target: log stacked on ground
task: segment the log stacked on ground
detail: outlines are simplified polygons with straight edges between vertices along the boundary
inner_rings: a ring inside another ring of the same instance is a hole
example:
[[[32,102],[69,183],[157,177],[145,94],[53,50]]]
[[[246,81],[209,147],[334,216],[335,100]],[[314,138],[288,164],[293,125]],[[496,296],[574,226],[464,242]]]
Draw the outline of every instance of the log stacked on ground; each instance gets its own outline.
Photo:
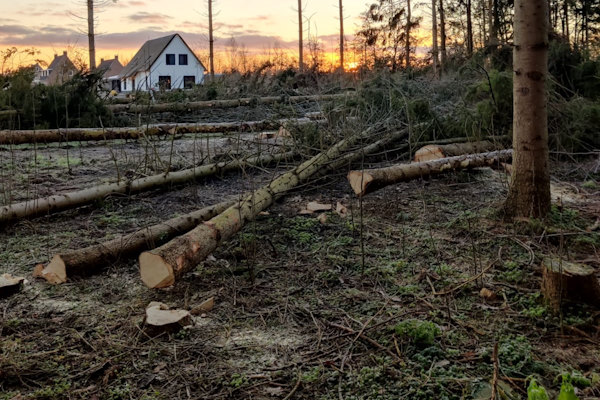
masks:
[[[421,148],[415,153],[414,160],[416,162],[421,162],[469,154],[488,152],[501,149],[502,145],[493,143],[489,141],[478,141],[476,142],[455,143],[443,144],[431,144]]]
[[[36,266],[37,270],[36,276],[46,279],[49,283],[58,284],[66,282],[68,278],[75,276],[85,276],[100,272],[114,262],[134,256],[145,250],[154,248],[192,229],[202,222],[214,217],[232,205],[235,201],[226,201],[160,223],[114,239],[80,249],[55,254],[49,264],[44,267]]]
[[[4,118],[8,118],[14,116],[18,114],[17,110],[0,110],[0,119]]]
[[[120,104],[110,105],[107,107],[115,113],[129,112],[130,113],[148,113],[171,112],[188,112],[196,110],[219,108],[233,108],[243,106],[250,106],[265,105],[279,103],[298,103],[312,101],[330,101],[343,99],[354,95],[354,93],[346,93],[344,94],[316,95],[306,96],[275,96],[267,97],[245,98],[230,100],[224,100],[202,101],[183,103],[184,102],[172,103],[134,104]]]
[[[361,134],[341,141],[327,150],[317,155],[293,169],[279,176],[269,184],[257,190],[220,214],[195,228],[186,234],[178,237],[158,248],[142,253],[139,258],[141,279],[149,288],[162,288],[172,285],[186,273],[202,261],[222,243],[230,238],[240,230],[247,222],[252,220],[262,211],[271,205],[275,200],[305,181],[324,171],[338,168],[353,160],[361,157],[365,152],[360,150],[353,153],[353,157],[342,157],[353,146],[367,137],[367,134]]]
[[[0,131],[0,145],[19,144],[64,142],[73,141],[96,141],[120,139],[139,139],[144,137],[160,135],[178,135],[190,133],[202,134],[236,132],[251,132],[267,130],[276,130],[287,124],[312,124],[322,122],[307,118],[286,120],[268,120],[237,122],[205,123],[166,124],[151,124],[147,126],[102,129],[98,128],[35,130],[8,130]]]
[[[558,258],[548,257],[543,259],[542,264],[542,292],[552,308],[556,311],[560,310],[561,302],[581,302],[600,307],[600,283],[596,275],[595,269],[587,265],[569,262]]]
[[[113,194],[134,194],[170,185],[181,184],[205,177],[239,169],[245,166],[262,165],[291,159],[296,155],[293,151],[283,153],[269,154],[236,160],[209,164],[189,169],[151,176],[129,181],[101,185],[73,192],[51,196],[0,207],[0,226],[15,220],[54,213],[86,205]]]
[[[458,169],[466,169],[475,168],[493,165],[503,161],[509,160],[512,156],[512,150],[503,150],[499,151],[475,154],[446,158],[425,162],[406,164],[400,164],[385,168],[356,171],[350,171],[348,178],[350,184],[356,195],[360,197],[379,189],[392,184],[435,175]]]

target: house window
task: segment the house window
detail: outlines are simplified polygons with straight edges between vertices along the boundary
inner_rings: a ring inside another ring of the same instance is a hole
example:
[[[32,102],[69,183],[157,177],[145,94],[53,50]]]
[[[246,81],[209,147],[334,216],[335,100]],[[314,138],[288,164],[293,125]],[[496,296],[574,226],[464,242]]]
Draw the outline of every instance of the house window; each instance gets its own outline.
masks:
[[[179,54],[179,65],[188,65],[188,55],[186,54]]]
[[[123,81],[123,90],[126,91],[127,91],[127,81],[125,78]]]
[[[171,88],[171,76],[159,76],[159,81],[158,79],[159,85],[159,89],[164,90],[170,90]]]
[[[166,54],[166,65],[175,65],[175,54]]]
[[[132,78],[132,91],[135,91],[136,89],[136,85],[135,78]]]
[[[184,88],[186,89],[192,89],[195,83],[195,76],[184,76],[183,82],[184,84]]]

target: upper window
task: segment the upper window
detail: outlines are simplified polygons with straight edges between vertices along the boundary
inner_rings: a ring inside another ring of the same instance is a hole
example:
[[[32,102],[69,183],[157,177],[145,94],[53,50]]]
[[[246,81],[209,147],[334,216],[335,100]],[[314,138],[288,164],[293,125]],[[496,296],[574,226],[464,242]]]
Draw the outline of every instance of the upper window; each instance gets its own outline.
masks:
[[[186,54],[179,54],[179,65],[188,65],[188,55]]]
[[[166,64],[169,65],[175,65],[175,54],[166,54]]]

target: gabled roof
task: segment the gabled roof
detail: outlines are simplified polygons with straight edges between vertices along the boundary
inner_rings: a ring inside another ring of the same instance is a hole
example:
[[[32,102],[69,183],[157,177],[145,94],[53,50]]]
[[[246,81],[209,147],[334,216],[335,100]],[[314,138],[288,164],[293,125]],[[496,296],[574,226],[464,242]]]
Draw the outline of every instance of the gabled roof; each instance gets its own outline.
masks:
[[[50,71],[50,73],[45,81],[48,84],[59,84],[63,83],[71,77],[78,70],[68,57],[66,51],[60,56],[56,56],[48,68]]]
[[[114,59],[106,60],[103,59],[100,64],[97,68],[98,71],[101,71],[104,77],[111,77],[117,75],[119,75],[124,68],[116,56]]]
[[[179,37],[203,68],[206,69],[202,63],[191,49],[179,34],[175,33],[170,35],[147,41],[142,46],[120,74],[120,77],[128,77],[137,74],[137,73],[149,70],[150,68],[175,37]]]

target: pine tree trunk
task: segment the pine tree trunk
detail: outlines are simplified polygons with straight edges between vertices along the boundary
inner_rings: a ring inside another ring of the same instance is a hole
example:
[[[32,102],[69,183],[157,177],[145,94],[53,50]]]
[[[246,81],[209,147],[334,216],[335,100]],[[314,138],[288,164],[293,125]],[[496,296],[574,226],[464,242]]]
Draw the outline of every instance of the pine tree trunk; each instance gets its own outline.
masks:
[[[94,4],[93,0],[87,0],[88,24],[88,33],[89,55],[89,64],[90,70],[95,70],[96,68],[95,38],[94,27]]]
[[[515,217],[531,217],[542,218],[546,216],[550,208],[549,150],[548,143],[546,82],[548,70],[548,35],[547,0],[515,0],[514,32],[515,40],[513,58],[514,69],[513,94],[514,98],[513,139],[514,154],[512,178],[506,205],[507,216]]]
[[[440,22],[440,41],[441,63],[441,70],[444,70],[447,62],[446,39],[446,35],[445,12],[443,4],[444,0],[439,0]]]
[[[227,201],[211,206],[177,217],[168,220],[132,233],[120,236],[114,239],[80,249],[68,251],[56,254],[47,266],[35,273],[38,276],[45,279],[50,283],[56,284],[65,283],[67,279],[76,276],[88,276],[101,271],[109,267],[111,263],[133,257],[143,251],[157,247],[177,236],[189,231],[202,222],[214,217],[232,205],[234,201]]]
[[[303,31],[302,8],[302,0],[298,0],[298,12],[299,34],[299,71],[302,72],[304,71],[303,50]]]
[[[411,13],[411,5],[410,0],[407,0],[407,6],[406,13],[407,17],[406,22],[406,27],[405,50],[405,69],[409,69],[411,65],[410,60],[411,47],[410,40],[410,36],[412,25],[411,27],[412,22]]]
[[[187,272],[191,270],[211,253],[222,243],[241,230],[246,223],[252,220],[262,211],[271,205],[274,201],[310,178],[325,171],[335,170],[364,155],[364,151],[360,149],[350,154],[346,153],[353,146],[368,138],[364,133],[341,141],[327,150],[313,157],[290,171],[279,176],[269,184],[257,190],[222,213],[185,234],[154,250],[142,253],[139,258],[140,264],[140,273],[143,281],[149,288],[159,288],[171,286]]]
[[[440,174],[458,169],[464,169],[477,168],[487,166],[491,166],[510,159],[512,155],[512,150],[503,150],[501,151],[466,155],[440,159],[430,161],[396,165],[386,168],[374,169],[358,171],[350,171],[347,178],[356,195],[360,197],[389,185]]]
[[[467,57],[471,58],[473,54],[473,40],[472,17],[472,13],[471,0],[467,0],[466,3],[467,26]]]
[[[439,65],[438,44],[437,19],[436,10],[437,7],[436,0],[432,0],[432,53],[433,67],[434,77],[439,77]]]
[[[0,207],[0,226],[15,220],[54,213],[83,206],[113,194],[134,194],[167,186],[181,184],[201,178],[239,169],[243,167],[257,165],[264,165],[293,158],[294,152],[271,155],[270,154],[249,158],[245,160],[239,160],[209,164],[189,169],[145,177],[131,181],[100,185],[78,191],[31,200],[6,206]]]
[[[345,67],[344,60],[344,29],[343,8],[343,0],[339,0],[339,7],[340,29],[340,68],[341,72],[344,72]]]
[[[479,141],[477,142],[456,143],[444,144],[433,144],[425,146],[415,152],[414,161],[417,162],[421,162],[469,154],[488,152],[497,150],[501,148],[500,145],[487,141]]]
[[[214,81],[214,73],[215,75],[214,66],[214,48],[213,25],[213,10],[212,8],[213,4],[213,0],[208,0],[209,27],[209,60],[210,72],[211,82]]]

